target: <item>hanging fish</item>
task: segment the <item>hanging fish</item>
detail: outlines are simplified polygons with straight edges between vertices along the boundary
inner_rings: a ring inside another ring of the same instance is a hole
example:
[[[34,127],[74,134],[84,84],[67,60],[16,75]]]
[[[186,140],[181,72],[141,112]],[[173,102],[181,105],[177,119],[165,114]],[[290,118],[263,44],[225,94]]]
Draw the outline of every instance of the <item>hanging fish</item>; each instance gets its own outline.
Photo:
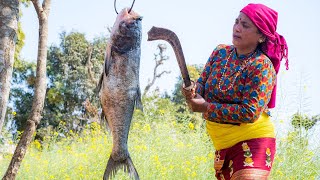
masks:
[[[102,108],[113,138],[113,146],[111,154],[107,164],[103,179],[107,179],[112,178],[119,169],[122,169],[137,180],[139,176],[131,159],[128,151],[128,147],[127,143],[129,131],[134,109],[135,107],[142,110],[141,93],[139,83],[139,70],[140,66],[141,44],[142,30],[141,23],[142,17],[133,11],[128,11],[127,9],[123,9],[118,15],[111,31],[110,38],[107,47],[103,74],[100,79],[98,87]]]

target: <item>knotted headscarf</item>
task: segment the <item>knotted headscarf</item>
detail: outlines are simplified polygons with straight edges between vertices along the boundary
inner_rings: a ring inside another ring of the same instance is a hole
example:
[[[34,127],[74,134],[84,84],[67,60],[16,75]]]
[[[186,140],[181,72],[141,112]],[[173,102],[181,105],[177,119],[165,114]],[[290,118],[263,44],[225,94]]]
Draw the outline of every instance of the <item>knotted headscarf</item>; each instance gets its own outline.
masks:
[[[288,47],[286,42],[283,36],[279,35],[276,31],[277,27],[278,13],[272,9],[262,4],[253,4],[251,3],[246,6],[239,12],[241,12],[247,15],[250,19],[257,27],[266,37],[266,41],[261,44],[262,51],[269,57],[274,67],[277,75],[280,67],[280,61],[284,58],[286,61],[285,66],[288,71]],[[271,98],[268,105],[269,108],[275,108],[276,92],[276,84],[271,94]]]

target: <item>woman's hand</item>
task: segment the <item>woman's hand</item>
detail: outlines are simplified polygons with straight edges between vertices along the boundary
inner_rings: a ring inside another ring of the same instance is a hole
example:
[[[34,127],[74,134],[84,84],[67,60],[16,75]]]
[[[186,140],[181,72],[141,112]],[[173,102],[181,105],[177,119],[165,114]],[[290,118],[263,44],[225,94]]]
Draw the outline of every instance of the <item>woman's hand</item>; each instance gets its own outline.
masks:
[[[182,93],[186,100],[191,99],[196,96],[195,90],[196,88],[196,83],[193,81],[191,81],[191,85],[190,87],[185,87],[185,85],[183,84],[181,89]],[[190,88],[191,87],[191,90]]]
[[[198,94],[195,94],[197,95],[193,98],[187,99],[187,103],[190,109],[194,112],[206,112],[207,110],[207,108],[209,104],[210,103],[206,102],[204,98]]]
[[[185,98],[190,109],[194,112],[205,112],[207,111],[207,107],[209,103],[206,102],[203,97],[196,93],[195,91],[196,87],[196,82],[195,84],[192,80],[191,85],[191,89],[187,89],[183,83],[182,89],[182,93]]]

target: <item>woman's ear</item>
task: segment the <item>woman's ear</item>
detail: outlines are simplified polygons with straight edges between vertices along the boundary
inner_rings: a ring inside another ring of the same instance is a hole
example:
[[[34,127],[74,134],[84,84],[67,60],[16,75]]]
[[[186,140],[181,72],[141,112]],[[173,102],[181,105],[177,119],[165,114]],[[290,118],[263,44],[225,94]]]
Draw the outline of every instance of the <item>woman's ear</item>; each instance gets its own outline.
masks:
[[[260,43],[262,43],[266,41],[266,36],[263,34],[261,34],[261,36],[258,41]]]

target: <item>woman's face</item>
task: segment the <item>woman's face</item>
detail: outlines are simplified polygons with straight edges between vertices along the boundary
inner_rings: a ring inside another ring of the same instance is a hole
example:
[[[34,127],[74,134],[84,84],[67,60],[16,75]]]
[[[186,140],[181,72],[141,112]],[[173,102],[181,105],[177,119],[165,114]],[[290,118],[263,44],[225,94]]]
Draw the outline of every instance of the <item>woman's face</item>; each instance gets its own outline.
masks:
[[[253,23],[244,13],[240,12],[239,16],[236,18],[235,23],[233,27],[233,38],[232,42],[236,48],[243,49],[255,49],[257,46],[259,42],[259,39],[264,40],[263,38],[263,34],[259,32],[257,28]]]

